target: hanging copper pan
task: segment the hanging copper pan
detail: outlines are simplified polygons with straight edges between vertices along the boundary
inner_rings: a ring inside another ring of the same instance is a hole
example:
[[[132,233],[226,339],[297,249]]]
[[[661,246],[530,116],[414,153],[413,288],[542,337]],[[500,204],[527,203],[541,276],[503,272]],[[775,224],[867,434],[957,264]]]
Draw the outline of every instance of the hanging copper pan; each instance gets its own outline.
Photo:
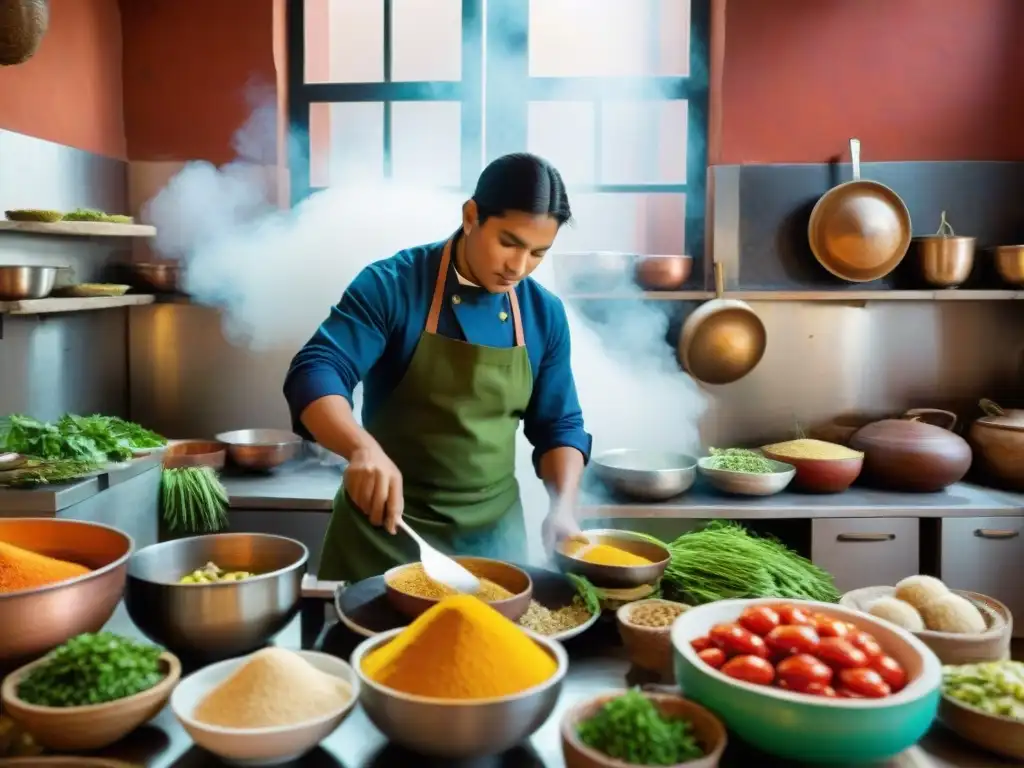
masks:
[[[850,282],[868,282],[884,277],[894,270],[904,257],[911,243],[912,227],[909,211],[899,195],[885,184],[860,178],[860,141],[854,138],[850,140],[853,179],[834,187],[819,199],[812,211],[808,228],[809,243],[814,256],[823,267],[837,277]]]

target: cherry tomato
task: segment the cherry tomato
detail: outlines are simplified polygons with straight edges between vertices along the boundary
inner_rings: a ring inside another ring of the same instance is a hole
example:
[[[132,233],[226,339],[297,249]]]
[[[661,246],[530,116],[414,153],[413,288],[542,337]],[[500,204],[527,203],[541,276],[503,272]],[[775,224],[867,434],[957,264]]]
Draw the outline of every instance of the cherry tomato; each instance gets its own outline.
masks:
[[[900,690],[907,684],[907,675],[905,671],[897,661],[891,657],[886,655],[880,655],[869,660],[869,667],[878,673],[879,675],[894,693]]]
[[[839,679],[842,687],[866,698],[882,698],[890,695],[891,689],[878,672],[868,668],[855,668],[853,669],[844,669],[839,672]]]
[[[857,693],[846,688],[839,687],[835,692],[838,698],[842,698],[861,699],[865,697]]]
[[[830,685],[818,683],[810,683],[802,692],[806,694],[833,698],[837,696],[836,692]]]
[[[815,653],[821,639],[811,626],[795,626],[789,625],[778,627],[770,632],[765,640],[769,648],[778,654],[787,655],[805,653]]]
[[[805,692],[808,686],[813,683],[825,686],[831,682],[833,675],[833,671],[828,665],[811,655],[807,654],[798,654],[785,659],[776,666],[776,675],[781,685],[794,692]]]
[[[754,605],[745,609],[739,618],[739,622],[744,628],[757,635],[763,637],[769,633],[779,625],[781,621],[778,613],[768,605]]]
[[[699,653],[699,652],[712,647],[711,639],[707,636],[702,636],[691,641],[692,648]]]
[[[768,649],[763,639],[740,626],[735,624],[714,626],[709,635],[714,646],[722,649],[730,657],[740,655],[752,655],[767,658],[768,654]]]
[[[726,657],[725,652],[718,648],[707,648],[698,652],[698,657],[705,663],[715,669],[720,669],[726,661]]]
[[[720,669],[723,673],[735,679],[757,685],[770,685],[774,679],[774,670],[771,664],[760,656],[743,655],[732,658]]]
[[[866,632],[857,630],[853,632],[845,638],[853,645],[865,653],[870,660],[884,655],[884,652],[879,643],[875,640],[873,636]]]
[[[787,604],[775,606],[775,609],[779,615],[782,625],[790,625],[813,626],[813,622],[810,612],[806,609],[797,605]]]
[[[822,639],[813,654],[830,666],[840,669],[866,667],[868,660],[866,654],[846,640],[840,638],[831,637]]]
[[[823,614],[816,614],[812,617],[815,628],[820,637],[833,637],[846,638],[850,633],[849,627],[846,622],[840,621]]]

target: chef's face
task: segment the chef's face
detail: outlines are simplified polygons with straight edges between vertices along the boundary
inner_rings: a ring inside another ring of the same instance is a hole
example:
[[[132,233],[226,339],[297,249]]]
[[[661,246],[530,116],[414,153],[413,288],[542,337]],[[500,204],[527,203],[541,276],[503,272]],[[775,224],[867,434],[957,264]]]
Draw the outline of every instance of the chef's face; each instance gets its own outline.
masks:
[[[547,214],[538,215],[513,211],[489,217],[480,225],[476,203],[471,199],[463,207],[463,231],[465,238],[465,260],[470,274],[464,276],[493,294],[508,292],[520,281],[533,272],[551,247],[559,228],[558,220]]]

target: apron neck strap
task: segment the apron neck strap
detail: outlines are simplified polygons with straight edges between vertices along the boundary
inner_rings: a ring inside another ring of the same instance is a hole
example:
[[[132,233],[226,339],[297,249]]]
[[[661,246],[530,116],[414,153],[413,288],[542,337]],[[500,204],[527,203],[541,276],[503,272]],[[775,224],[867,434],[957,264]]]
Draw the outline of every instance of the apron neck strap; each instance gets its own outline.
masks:
[[[451,260],[451,254],[453,239],[449,239],[445,244],[443,251],[435,284],[433,295],[424,330],[429,334],[436,334]],[[514,287],[507,293],[515,332],[515,346],[519,347],[526,346],[518,298]]]

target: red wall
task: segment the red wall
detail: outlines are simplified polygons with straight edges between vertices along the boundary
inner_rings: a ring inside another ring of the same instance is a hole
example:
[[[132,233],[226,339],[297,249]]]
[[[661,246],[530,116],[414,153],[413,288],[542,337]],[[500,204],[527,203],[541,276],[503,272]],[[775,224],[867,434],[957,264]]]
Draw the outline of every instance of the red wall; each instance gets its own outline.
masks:
[[[727,0],[720,163],[822,162],[848,150],[849,136],[861,138],[864,160],[1024,160],[1024,0]]]
[[[36,55],[25,64],[0,68],[0,128],[30,135],[111,157],[125,158],[126,145],[122,105],[122,78],[121,21],[117,0],[52,0],[50,4],[50,27]]]
[[[235,158],[230,140],[250,115],[253,105],[248,98],[251,84],[267,89],[272,95],[277,76],[274,65],[274,3],[269,0],[122,0],[124,39],[124,111],[129,155],[132,160],[173,160],[204,159],[221,164]]]

